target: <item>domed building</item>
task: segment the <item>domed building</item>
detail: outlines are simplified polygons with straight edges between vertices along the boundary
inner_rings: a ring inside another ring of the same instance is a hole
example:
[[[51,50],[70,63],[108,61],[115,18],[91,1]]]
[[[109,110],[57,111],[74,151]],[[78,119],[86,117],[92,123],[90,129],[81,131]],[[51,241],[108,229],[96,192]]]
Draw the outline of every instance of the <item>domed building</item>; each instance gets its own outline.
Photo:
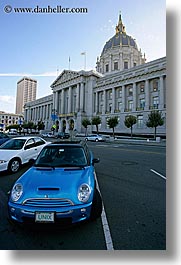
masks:
[[[135,39],[128,35],[127,35],[125,27],[122,21],[121,14],[120,12],[118,23],[116,27],[116,32],[114,36],[107,41],[103,48],[100,58],[98,56],[97,60],[96,67],[97,72],[104,74],[107,74],[114,71],[120,71],[128,69],[145,63],[146,62],[145,55],[145,53],[143,58],[140,48],[139,50],[135,40]]]
[[[145,55],[142,54],[134,38],[128,35],[122,21],[121,14],[119,14],[119,18],[116,30],[115,35],[106,42],[101,53],[100,58],[97,58],[96,66],[96,70],[87,71],[83,71],[64,70],[51,85],[52,94],[46,97],[25,104],[25,121],[31,121],[36,124],[40,121],[44,122],[46,130],[51,130],[52,126],[56,127],[56,132],[61,131],[67,132],[72,131],[76,131],[79,133],[85,133],[85,129],[82,125],[82,121],[86,118],[90,120],[94,117],[98,116],[102,119],[99,128],[99,132],[103,134],[112,134],[112,129],[109,128],[108,123],[109,118],[117,116],[119,121],[115,129],[116,135],[126,135],[130,134],[130,129],[126,127],[124,122],[127,115],[132,115],[136,117],[137,122],[134,126],[133,131],[135,135],[154,135],[153,129],[146,126],[148,116],[152,110],[156,110],[160,111],[166,121],[166,57],[160,58],[146,63]],[[166,122],[164,125],[157,128],[157,135],[166,137]],[[88,126],[88,133],[97,131],[95,125]]]

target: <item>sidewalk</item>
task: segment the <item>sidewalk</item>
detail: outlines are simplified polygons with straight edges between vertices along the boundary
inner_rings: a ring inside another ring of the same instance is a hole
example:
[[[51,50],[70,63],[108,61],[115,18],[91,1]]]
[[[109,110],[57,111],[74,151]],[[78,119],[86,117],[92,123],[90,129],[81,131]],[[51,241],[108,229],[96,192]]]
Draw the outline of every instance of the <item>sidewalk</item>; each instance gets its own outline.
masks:
[[[118,143],[123,144],[123,143],[127,144],[144,145],[157,146],[161,146],[166,147],[166,140],[161,140],[159,141],[147,139],[143,139],[127,138],[114,138],[116,139],[111,138],[108,140],[105,141],[107,142],[114,143]]]

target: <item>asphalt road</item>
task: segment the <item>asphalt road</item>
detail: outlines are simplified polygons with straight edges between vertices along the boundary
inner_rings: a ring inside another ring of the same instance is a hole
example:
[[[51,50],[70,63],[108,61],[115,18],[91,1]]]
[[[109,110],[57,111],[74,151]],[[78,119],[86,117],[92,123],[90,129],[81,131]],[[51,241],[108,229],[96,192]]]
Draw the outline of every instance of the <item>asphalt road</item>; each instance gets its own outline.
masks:
[[[111,248],[117,250],[166,250],[166,152],[165,147],[159,146],[137,145],[114,143],[88,143],[95,156],[100,158],[101,162],[96,165],[97,179],[102,196],[105,210],[103,217],[94,222],[89,222],[69,228],[63,229],[51,229],[47,228],[35,230],[14,226],[8,221],[7,214],[7,194],[14,182],[28,167],[24,167],[18,174],[10,175],[6,173],[0,173],[0,245],[0,249],[17,249],[21,250],[25,249],[50,250],[56,249],[69,250],[105,250]]]

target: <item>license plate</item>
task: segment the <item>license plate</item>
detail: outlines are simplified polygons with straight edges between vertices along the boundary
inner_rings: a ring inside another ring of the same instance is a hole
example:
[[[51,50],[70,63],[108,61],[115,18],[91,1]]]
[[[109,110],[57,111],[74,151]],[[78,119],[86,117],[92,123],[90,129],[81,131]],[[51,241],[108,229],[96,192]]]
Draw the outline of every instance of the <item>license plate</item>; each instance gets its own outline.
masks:
[[[40,222],[49,223],[54,222],[54,212],[36,212],[35,217],[35,222]]]

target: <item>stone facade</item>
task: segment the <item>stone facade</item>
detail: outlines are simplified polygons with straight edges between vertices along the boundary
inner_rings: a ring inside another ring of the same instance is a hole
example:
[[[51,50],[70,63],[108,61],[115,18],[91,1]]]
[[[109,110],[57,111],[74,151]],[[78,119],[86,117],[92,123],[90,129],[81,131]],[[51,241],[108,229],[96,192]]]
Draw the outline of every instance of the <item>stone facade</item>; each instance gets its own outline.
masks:
[[[15,114],[2,111],[0,111],[0,131],[5,131],[7,126],[14,125],[18,125],[19,123],[19,125],[23,123],[23,115],[19,114]]]
[[[107,123],[108,118],[118,115],[119,123],[115,130],[116,134],[130,134],[130,129],[126,128],[124,124],[125,117],[130,114],[137,117],[137,122],[133,128],[133,133],[141,135],[148,134],[153,134],[153,129],[146,126],[148,115],[154,109],[160,111],[165,119],[164,125],[157,128],[158,135],[166,135],[166,57],[160,58],[151,62],[145,63],[146,59],[142,55],[134,39],[127,35],[120,15],[115,35],[106,43],[100,57],[97,61],[96,71],[80,71],[64,70],[56,79],[51,86],[53,93],[49,96],[25,104],[25,121],[31,120],[35,123],[41,120],[45,125],[45,129],[51,130],[52,125],[56,124],[57,131],[68,131],[75,128],[77,132],[81,133],[86,132],[82,125],[82,121],[85,117],[91,120],[93,116],[100,116],[101,122],[98,129],[102,133],[111,133],[112,130],[109,129]],[[95,126],[88,126],[90,132],[96,130]]]
[[[107,41],[103,48],[103,49],[99,59],[99,57],[97,57],[96,68],[97,71],[105,75],[111,73],[109,72],[113,72],[125,70],[145,63],[146,62],[145,53],[143,57],[141,50],[142,49],[138,49],[138,46],[134,38],[128,35],[127,35],[125,27],[122,21],[121,14],[119,14],[119,18],[118,23],[116,27],[116,31],[114,36]]]
[[[48,95],[50,96],[43,97],[38,99],[34,101],[29,102],[25,104],[25,109],[24,114],[25,122],[31,121],[35,124],[38,124],[38,121],[43,121],[46,129],[50,129],[53,124],[52,123],[51,114],[52,116],[53,102],[53,95]]]

